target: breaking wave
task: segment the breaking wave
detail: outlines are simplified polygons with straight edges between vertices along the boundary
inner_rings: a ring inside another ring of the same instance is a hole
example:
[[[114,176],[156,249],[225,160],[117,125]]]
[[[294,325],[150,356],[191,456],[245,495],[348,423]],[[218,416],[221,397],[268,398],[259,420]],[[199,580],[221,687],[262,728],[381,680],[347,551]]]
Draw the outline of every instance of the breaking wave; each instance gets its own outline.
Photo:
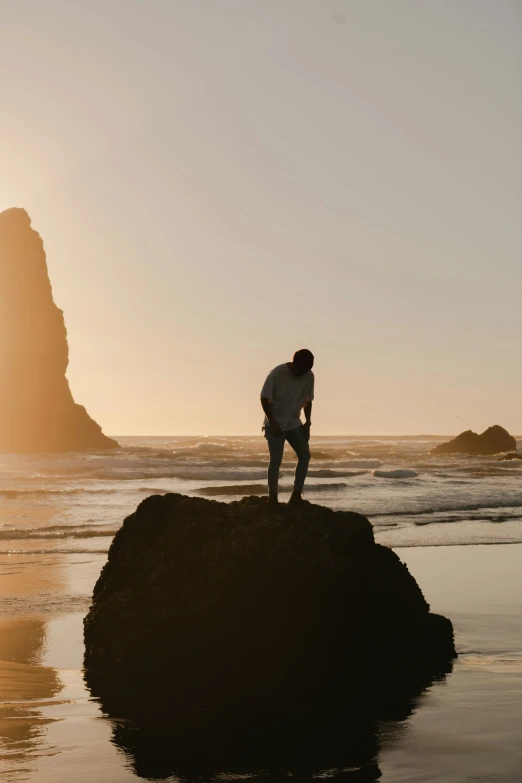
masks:
[[[413,521],[416,526],[426,526],[432,524],[447,524],[464,521],[484,521],[494,523],[500,523],[512,521],[520,521],[521,518],[508,513],[485,513],[481,514],[475,514],[463,516],[441,516],[430,519],[418,519]]]
[[[411,478],[419,476],[416,471],[408,469],[400,469],[396,470],[373,470],[373,476],[381,478]]]
[[[383,464],[380,460],[364,459],[354,460],[345,460],[336,462],[335,465],[339,467],[346,468],[360,468],[369,470],[375,468],[379,468]]]
[[[36,613],[40,616],[51,616],[83,611],[87,609],[91,603],[91,599],[89,595],[76,594],[70,595],[59,594],[47,592],[43,592],[36,595],[32,594],[28,595],[15,595],[3,598],[2,602],[4,613],[17,616],[23,615],[27,616]],[[47,551],[41,553],[48,554]]]
[[[72,526],[58,526],[39,527],[37,528],[0,528],[0,540],[54,539],[65,539],[69,538],[84,539],[102,537],[113,537],[116,533],[118,529],[93,529],[90,525],[84,527],[87,529],[79,529]]]
[[[206,496],[215,495],[267,495],[267,488],[266,484],[253,484],[247,485],[244,484],[240,485],[227,485],[197,488],[196,492]],[[317,484],[308,482],[305,489],[315,492],[322,492],[342,489],[349,485],[345,482],[322,484]],[[279,486],[279,493],[287,493],[293,489],[289,486]]]
[[[41,552],[87,553],[104,551],[123,520],[146,495],[173,492],[210,497],[227,503],[246,494],[266,495],[267,448],[264,439],[259,435],[250,437],[193,437],[121,438],[124,447],[119,451],[37,455],[3,455],[0,494],[4,525],[0,525],[0,546],[6,551]],[[370,517],[377,530],[391,525],[408,526],[418,546],[426,544],[428,525],[435,522],[471,522],[478,528],[484,523],[518,520],[522,517],[521,461],[460,455],[436,457],[428,453],[438,440],[427,436],[415,438],[340,438],[314,437],[312,447],[315,460],[311,464],[305,489],[306,499],[340,509],[352,509]],[[287,447],[281,473],[281,493],[286,501],[295,468],[295,453]],[[513,526],[489,525],[480,535],[497,539]],[[446,525],[445,536],[451,532],[451,525]]]
[[[449,504],[448,505],[442,504],[427,508],[409,509],[396,510],[388,512],[382,512],[369,516],[373,519],[394,517],[431,515],[443,513],[460,512],[464,513],[476,511],[485,511],[489,509],[501,509],[518,508],[522,509],[522,497],[519,501],[511,501],[508,503],[502,502],[496,503],[490,502],[486,505],[483,503],[466,503],[461,505]]]
[[[69,488],[65,489],[49,488],[11,488],[0,489],[0,496],[10,498],[30,496],[34,497],[39,496],[50,496],[55,495],[60,496],[84,494],[98,494],[117,493],[120,491],[115,488],[101,488],[97,489],[81,488]]]
[[[367,472],[363,470],[355,471],[347,471],[331,469],[312,469],[308,471],[308,476],[312,476],[318,478],[343,478],[363,475]],[[283,471],[283,473],[289,472],[291,471]]]
[[[23,549],[0,549],[0,555],[68,555],[77,554],[100,555],[108,553],[108,548],[104,549],[65,548],[61,549]]]

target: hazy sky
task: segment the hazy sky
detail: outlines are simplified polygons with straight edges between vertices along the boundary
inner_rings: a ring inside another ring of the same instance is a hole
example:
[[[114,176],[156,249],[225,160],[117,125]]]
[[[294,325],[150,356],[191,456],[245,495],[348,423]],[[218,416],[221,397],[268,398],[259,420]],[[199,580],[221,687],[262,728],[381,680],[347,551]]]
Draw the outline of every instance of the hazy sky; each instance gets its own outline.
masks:
[[[109,434],[243,434],[260,432],[259,392],[266,373],[304,346],[316,354],[316,399],[312,427],[317,434],[453,432],[497,423],[522,434],[522,3],[518,0],[0,0],[0,209],[24,205],[44,240],[55,300],[65,313],[71,353],[69,376],[73,393]]]

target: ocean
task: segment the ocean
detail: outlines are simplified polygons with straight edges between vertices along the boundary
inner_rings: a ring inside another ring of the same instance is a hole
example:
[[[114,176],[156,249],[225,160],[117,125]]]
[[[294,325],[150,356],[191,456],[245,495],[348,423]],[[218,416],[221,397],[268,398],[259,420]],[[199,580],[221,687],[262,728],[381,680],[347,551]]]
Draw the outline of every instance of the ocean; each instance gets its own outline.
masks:
[[[426,689],[404,719],[379,723],[376,757],[362,769],[308,769],[308,777],[398,781],[522,781],[522,754],[518,739],[522,725],[522,461],[493,457],[432,456],[429,451],[444,439],[427,436],[413,437],[312,437],[312,461],[305,491],[305,499],[335,508],[361,512],[372,521],[377,542],[393,547],[415,576],[433,608],[454,620],[459,657],[448,677]],[[82,673],[82,620],[114,533],[142,499],[153,493],[176,492],[227,501],[265,492],[267,449],[263,437],[125,437],[119,437],[121,452],[0,456],[0,770],[7,783],[64,781],[114,783],[153,778],[134,764],[131,753],[117,742],[117,728],[85,686]],[[275,779],[269,772],[259,769],[219,770],[205,779]],[[287,446],[281,474],[281,501],[289,496],[294,464],[293,451]],[[201,778],[173,770],[160,779],[193,781]]]
[[[266,494],[267,442],[261,437],[118,437],[122,451],[29,456],[1,455],[0,498],[2,505],[0,524],[0,554],[27,552],[40,553],[78,553],[106,552],[115,531],[145,496],[156,493],[175,492],[229,501],[251,494]],[[497,457],[431,456],[429,452],[442,438],[391,438],[318,437],[311,440],[312,461],[305,490],[305,499],[335,508],[357,511],[371,518],[378,542],[391,546],[414,546],[522,542],[522,460],[504,460]],[[281,501],[288,497],[292,484],[294,453],[287,444],[281,477]]]

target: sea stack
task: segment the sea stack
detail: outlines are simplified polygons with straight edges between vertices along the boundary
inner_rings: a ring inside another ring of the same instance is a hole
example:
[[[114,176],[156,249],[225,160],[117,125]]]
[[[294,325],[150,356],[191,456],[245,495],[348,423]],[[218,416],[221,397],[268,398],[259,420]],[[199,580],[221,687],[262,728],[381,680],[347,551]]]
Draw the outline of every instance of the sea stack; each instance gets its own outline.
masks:
[[[432,454],[459,454],[482,455],[491,455],[506,452],[514,452],[517,448],[517,444],[515,438],[508,433],[504,428],[498,425],[494,425],[483,432],[480,435],[470,430],[464,432],[452,440],[448,442],[441,444],[431,451]]]
[[[88,414],[84,407],[74,402],[66,376],[69,358],[67,336],[63,313],[54,303],[42,239],[32,228],[29,216],[24,209],[12,208],[0,214],[0,453],[17,453],[56,452],[118,448],[118,443],[103,434],[100,427]]]

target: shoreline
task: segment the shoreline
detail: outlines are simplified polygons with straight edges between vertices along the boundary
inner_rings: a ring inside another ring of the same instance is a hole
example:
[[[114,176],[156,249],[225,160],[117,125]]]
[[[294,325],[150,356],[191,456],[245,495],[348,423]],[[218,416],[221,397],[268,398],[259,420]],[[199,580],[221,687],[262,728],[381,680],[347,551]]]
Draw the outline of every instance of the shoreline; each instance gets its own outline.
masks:
[[[487,771],[503,783],[515,783],[522,758],[515,728],[522,719],[522,574],[522,544],[486,549],[482,544],[447,546],[392,547],[416,579],[432,609],[453,619],[458,655],[451,674],[433,683],[418,698],[414,711],[396,724],[392,719],[378,725],[377,755],[372,761],[389,783],[433,781],[461,783]],[[7,616],[4,608],[0,637],[3,641],[0,665],[0,718],[5,742],[0,761],[6,783],[54,783],[75,777],[78,783],[91,783],[96,778],[108,783],[130,783],[139,779],[129,766],[126,748],[114,747],[118,724],[104,717],[84,685],[82,666],[83,652],[82,621],[87,609],[73,612]],[[70,596],[88,596],[105,560],[105,553],[83,556],[37,557],[39,564],[33,574],[17,566],[18,557],[1,556],[4,601],[6,605],[7,578],[18,595],[38,597],[43,585],[56,608]],[[20,726],[27,726],[24,735],[28,744],[23,763],[10,757],[18,746]],[[86,777],[82,767],[87,754],[96,758],[97,772]],[[491,750],[492,737],[502,736],[500,752]],[[17,629],[6,649],[8,625]],[[15,771],[22,766],[27,770],[21,778]],[[4,573],[7,564],[12,576]],[[256,778],[255,770],[246,779]]]

